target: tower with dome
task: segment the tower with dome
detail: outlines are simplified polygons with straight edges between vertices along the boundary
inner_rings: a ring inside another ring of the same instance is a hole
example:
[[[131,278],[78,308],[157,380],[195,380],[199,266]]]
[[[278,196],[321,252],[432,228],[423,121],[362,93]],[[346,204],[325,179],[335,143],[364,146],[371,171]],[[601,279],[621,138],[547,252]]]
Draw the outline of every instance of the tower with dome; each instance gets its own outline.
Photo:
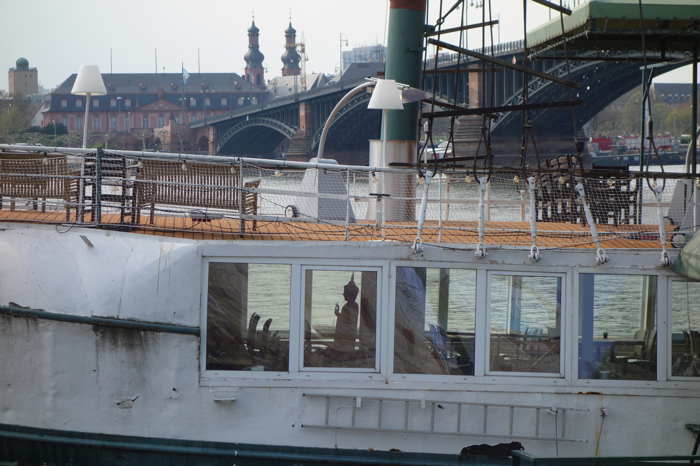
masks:
[[[15,67],[8,70],[8,89],[10,97],[23,97],[38,93],[38,72],[36,68],[30,68],[28,59],[21,57],[16,60]]]

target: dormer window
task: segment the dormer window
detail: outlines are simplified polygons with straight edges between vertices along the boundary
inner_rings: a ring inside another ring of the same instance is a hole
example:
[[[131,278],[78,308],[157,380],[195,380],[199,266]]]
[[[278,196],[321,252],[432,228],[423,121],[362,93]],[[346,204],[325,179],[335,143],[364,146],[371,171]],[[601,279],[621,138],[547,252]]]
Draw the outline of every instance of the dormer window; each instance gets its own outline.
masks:
[[[220,105],[223,106],[227,106],[228,104],[228,99],[226,97],[222,97],[220,101]]]
[[[125,105],[125,107],[130,108],[132,104],[132,103],[131,99],[125,99],[124,103]]]
[[[75,102],[75,106],[79,108],[81,108],[83,106],[83,102],[82,99],[77,99]]]
[[[68,103],[67,99],[61,99],[60,103],[60,107],[63,108],[67,108],[68,104]]]
[[[209,106],[211,105],[211,99],[209,97],[205,97],[204,100],[204,105],[208,107]]]
[[[93,108],[98,108],[100,105],[100,101],[98,99],[94,99],[93,101],[92,99],[92,104]]]

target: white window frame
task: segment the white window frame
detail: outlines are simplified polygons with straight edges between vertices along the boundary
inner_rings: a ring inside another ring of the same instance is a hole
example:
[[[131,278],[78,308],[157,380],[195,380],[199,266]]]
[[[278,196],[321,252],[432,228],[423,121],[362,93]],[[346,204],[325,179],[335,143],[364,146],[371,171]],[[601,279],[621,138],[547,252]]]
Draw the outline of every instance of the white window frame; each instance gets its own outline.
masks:
[[[441,381],[473,381],[477,373],[477,367],[482,366],[478,361],[483,357],[482,344],[483,334],[480,336],[479,327],[480,308],[480,288],[482,277],[478,266],[461,263],[415,262],[401,262],[393,261],[391,269],[391,282],[388,289],[390,303],[388,308],[390,317],[387,334],[388,356],[386,364],[392,380]],[[398,274],[396,269],[401,267],[435,269],[444,269],[473,271],[475,275],[475,295],[476,301],[474,330],[475,334],[474,369],[474,375],[438,374],[407,374],[394,372],[395,331],[396,301],[396,279]]]
[[[485,294],[485,305],[483,314],[485,314],[485,331],[482,331],[483,337],[483,356],[482,361],[484,365],[483,370],[483,374],[487,376],[530,377],[535,377],[557,379],[565,379],[566,375],[566,361],[569,353],[568,348],[567,335],[568,323],[565,316],[569,314],[567,278],[567,273],[547,272],[538,272],[534,273],[517,271],[487,270],[483,290]],[[489,291],[490,281],[492,276],[519,276],[526,277],[559,278],[561,281],[560,324],[561,322],[559,348],[560,348],[559,369],[559,373],[502,371],[494,371],[490,369],[489,364],[490,360],[491,322],[490,307],[491,303]]]
[[[292,355],[292,348],[293,342],[300,337],[296,332],[295,319],[295,304],[298,293],[298,278],[295,273],[295,265],[280,259],[269,259],[237,258],[207,258],[203,261],[202,278],[201,311],[200,364],[203,375],[220,378],[224,377],[255,378],[289,378],[293,366]],[[268,265],[290,266],[290,274],[289,327],[289,359],[287,371],[256,371],[234,370],[210,370],[206,369],[207,355],[208,301],[209,263],[226,263]]]
[[[573,385],[585,387],[590,386],[630,388],[644,388],[648,387],[661,388],[669,388],[667,373],[668,369],[667,358],[671,360],[666,347],[670,338],[670,329],[668,325],[668,318],[670,311],[670,307],[666,307],[667,312],[662,312],[663,306],[667,306],[666,302],[670,302],[670,296],[669,273],[647,270],[630,270],[585,268],[581,267],[574,271],[574,292],[575,304],[573,308],[575,316],[572,323],[574,343],[572,347],[572,365]],[[625,380],[603,379],[587,379],[579,377],[578,352],[578,341],[580,330],[580,314],[581,310],[578,305],[580,300],[580,274],[615,275],[646,276],[655,276],[657,287],[656,314],[657,342],[657,377],[653,380]]]
[[[301,288],[298,316],[298,331],[301,336],[302,340],[299,345],[298,354],[299,372],[306,373],[324,373],[328,372],[337,373],[350,373],[377,374],[381,372],[381,352],[380,350],[383,338],[381,333],[383,328],[380,315],[382,312],[382,295],[384,283],[382,275],[382,267],[378,266],[319,265],[309,264],[301,265],[300,274],[300,282]],[[304,350],[305,324],[303,315],[305,307],[305,276],[307,271],[376,272],[377,280],[377,294],[376,299],[377,307],[376,311],[375,344],[375,364],[374,368],[354,368],[332,367],[306,367],[304,364]]]
[[[685,283],[698,283],[674,277],[669,277],[666,286],[666,305],[667,333],[667,340],[665,346],[666,356],[664,359],[666,366],[665,377],[670,381],[693,382],[697,383],[700,382],[700,376],[676,376],[672,375],[672,338],[673,324],[672,303],[673,299],[672,292],[672,286],[674,282]],[[657,334],[657,346],[660,346],[660,341]],[[657,354],[657,360],[661,356]]]
[[[356,266],[357,261],[353,260],[298,259],[251,256],[226,257],[222,256],[203,256],[201,273],[200,330],[200,383],[205,386],[239,384],[246,381],[262,380],[296,381],[294,385],[303,384],[303,381],[316,382],[322,380],[336,380],[345,383],[360,383],[378,379],[387,380],[386,359],[389,358],[386,339],[381,335],[382,329],[386,329],[388,316],[392,313],[386,311],[388,305],[386,297],[389,293],[384,289],[389,283],[389,261],[363,260],[363,266]],[[289,357],[289,370],[284,372],[264,371],[215,371],[206,369],[207,313],[208,285],[208,271],[210,262],[283,265],[291,267]],[[379,372],[363,368],[359,371],[352,369],[348,370],[309,368],[302,370],[304,338],[304,321],[303,310],[304,290],[303,267],[314,270],[345,270],[378,271],[377,331],[375,354],[375,364],[380,368]],[[294,348],[295,343],[299,348]]]
[[[524,249],[521,263],[516,251],[490,251],[490,261],[476,260],[470,252],[444,252],[427,249],[420,261],[410,254],[404,254],[403,247],[390,251],[386,258],[377,259],[372,244],[363,245],[330,243],[322,250],[295,242],[284,242],[274,248],[267,242],[242,242],[234,247],[218,243],[205,244],[199,249],[202,261],[200,367],[199,382],[201,387],[258,387],[335,388],[355,390],[374,389],[395,389],[498,392],[509,393],[536,392],[571,394],[593,391],[608,395],[685,396],[700,389],[699,378],[669,379],[670,355],[670,280],[678,277],[670,269],[657,267],[656,255],[640,253],[648,256],[641,265],[627,259],[629,251],[610,251],[610,263],[602,266],[574,266],[590,255],[588,251],[576,251],[554,258],[545,255],[539,264],[528,263]],[[377,349],[380,359],[380,373],[341,372],[299,371],[300,355],[290,347],[289,372],[243,371],[206,371],[206,306],[208,283],[208,264],[212,261],[290,265],[292,269],[290,320],[290,342],[298,341],[303,352],[303,266],[314,270],[327,265],[332,271],[344,266],[370,270],[375,267],[382,269],[377,321],[381,327],[377,332]],[[477,270],[477,296],[474,376],[407,374],[393,374],[394,342],[395,268],[403,266]],[[578,379],[579,285],[580,273],[655,276],[657,280],[657,381],[584,379]],[[566,276],[563,286],[561,350],[565,357],[564,378],[507,372],[496,375],[485,374],[486,349],[488,274],[495,272],[511,275],[544,276],[552,274]],[[287,245],[300,246],[299,254],[283,250]],[[662,303],[668,311],[662,311]]]

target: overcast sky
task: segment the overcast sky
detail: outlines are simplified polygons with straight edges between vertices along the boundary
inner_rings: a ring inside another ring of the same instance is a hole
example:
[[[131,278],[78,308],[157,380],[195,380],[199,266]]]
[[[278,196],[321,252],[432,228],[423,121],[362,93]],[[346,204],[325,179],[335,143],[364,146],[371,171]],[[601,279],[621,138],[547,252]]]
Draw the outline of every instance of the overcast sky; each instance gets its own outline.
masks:
[[[305,40],[309,59],[306,71],[334,73],[340,61],[340,33],[347,42],[342,44],[343,49],[385,42],[387,0],[148,0],[0,0],[0,66],[9,69],[19,56],[25,56],[30,62],[30,66],[38,68],[40,84],[49,89],[54,88],[83,64],[97,64],[103,73],[110,72],[110,47],[113,52],[113,72],[155,72],[154,50],[158,48],[158,71],[180,72],[182,62],[189,72],[197,72],[197,49],[201,49],[201,72],[233,72],[242,74],[244,66],[243,55],[247,48],[247,31],[254,11],[256,23],[261,30],[261,50],[265,56],[266,78],[272,78],[281,74],[284,33],[291,13],[293,23],[298,32],[297,41]],[[521,12],[513,8],[516,0],[493,0],[493,15],[501,17],[501,41],[519,39],[522,35]],[[547,20],[546,8],[533,4],[530,11],[531,27]],[[690,73],[688,69],[670,73],[659,79],[666,81],[690,81]],[[0,73],[0,89],[7,89],[7,73]],[[448,23],[454,24],[460,19],[457,11]],[[470,8],[473,19],[481,16],[481,12]],[[477,33],[470,37],[471,44],[476,47]],[[432,7],[437,9],[438,1],[431,1]]]

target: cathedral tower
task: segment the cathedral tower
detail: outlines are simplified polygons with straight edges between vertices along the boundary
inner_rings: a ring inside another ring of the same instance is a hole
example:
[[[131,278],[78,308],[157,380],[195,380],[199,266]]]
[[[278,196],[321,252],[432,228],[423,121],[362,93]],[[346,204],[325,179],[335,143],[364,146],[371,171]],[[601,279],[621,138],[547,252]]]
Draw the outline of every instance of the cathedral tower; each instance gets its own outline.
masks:
[[[261,89],[265,89],[264,69],[263,66],[264,55],[259,51],[259,30],[253,21],[251,26],[248,30],[249,44],[249,48],[244,57],[246,63],[245,72],[245,79],[251,83],[255,87]]]
[[[285,45],[285,51],[281,58],[283,63],[282,76],[296,76],[300,74],[300,70],[299,63],[301,58],[296,48],[296,31],[293,27],[290,20],[289,26],[285,32],[285,36],[286,40]]]

